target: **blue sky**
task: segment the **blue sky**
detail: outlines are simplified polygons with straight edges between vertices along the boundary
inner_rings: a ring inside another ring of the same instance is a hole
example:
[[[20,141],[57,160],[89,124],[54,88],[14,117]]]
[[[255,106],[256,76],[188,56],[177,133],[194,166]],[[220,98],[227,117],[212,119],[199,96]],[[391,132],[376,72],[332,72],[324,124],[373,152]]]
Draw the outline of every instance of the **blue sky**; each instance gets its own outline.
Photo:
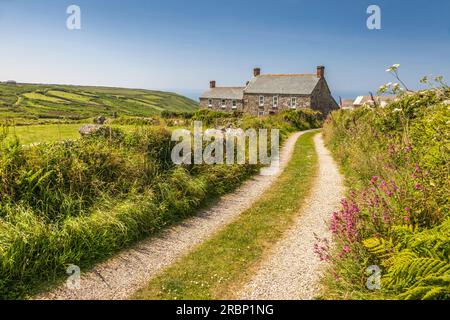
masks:
[[[366,93],[391,80],[385,69],[395,63],[401,64],[401,75],[412,88],[416,86],[420,77],[427,74],[443,75],[450,79],[450,0],[408,1],[318,0],[314,1],[292,0],[260,1],[252,0],[207,1],[201,0],[168,0],[162,1],[126,0],[0,0],[0,80],[13,79],[24,82],[119,86],[176,91],[194,97],[207,88],[209,80],[217,80],[218,85],[243,85],[250,77],[255,66],[261,67],[264,73],[312,73],[320,63],[326,66],[327,78],[335,96],[349,96]],[[382,30],[368,30],[366,26],[367,7],[372,4],[380,5],[382,12]],[[70,31],[66,28],[66,8],[72,4],[80,5],[82,30]]]

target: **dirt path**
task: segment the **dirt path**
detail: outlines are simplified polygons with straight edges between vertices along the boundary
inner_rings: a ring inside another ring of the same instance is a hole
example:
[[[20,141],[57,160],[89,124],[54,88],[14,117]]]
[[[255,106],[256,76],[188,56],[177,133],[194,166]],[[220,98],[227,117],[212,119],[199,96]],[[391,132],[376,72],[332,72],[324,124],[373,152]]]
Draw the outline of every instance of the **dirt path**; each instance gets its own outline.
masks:
[[[254,203],[261,194],[269,188],[279,175],[289,161],[298,137],[303,133],[296,133],[287,140],[280,153],[280,167],[274,175],[258,175],[244,183],[238,190],[221,198],[215,205],[203,211],[198,215],[184,222],[165,231],[161,236],[147,239],[113,257],[105,262],[100,264],[92,271],[82,274],[80,284],[81,289],[69,289],[65,284],[51,292],[37,296],[36,299],[72,299],[81,300],[88,299],[92,300],[99,299],[105,300],[112,299],[126,299],[138,289],[145,285],[154,276],[208,238],[220,229],[231,222]]]
[[[272,253],[261,265],[252,279],[242,290],[237,296],[242,299],[281,300],[313,299],[317,293],[318,287],[317,281],[320,273],[321,264],[314,252],[315,234],[321,238],[330,238],[328,223],[331,217],[331,213],[339,206],[340,201],[344,194],[343,180],[334,161],[323,143],[322,135],[316,135],[315,140],[316,151],[318,155],[319,171],[310,195],[307,200],[295,223],[285,237],[277,244]]]

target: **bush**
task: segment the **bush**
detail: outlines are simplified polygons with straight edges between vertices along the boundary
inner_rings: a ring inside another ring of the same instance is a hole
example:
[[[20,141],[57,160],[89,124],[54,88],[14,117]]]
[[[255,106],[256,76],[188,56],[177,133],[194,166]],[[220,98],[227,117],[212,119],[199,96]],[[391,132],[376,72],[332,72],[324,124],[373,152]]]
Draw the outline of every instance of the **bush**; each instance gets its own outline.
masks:
[[[193,117],[194,113],[190,112],[177,112],[165,110],[161,112],[161,117],[164,119],[170,119],[177,118],[186,119],[190,119]]]
[[[148,118],[140,117],[119,117],[119,118],[111,120],[109,120],[108,124],[121,125],[129,125],[150,126],[155,126],[160,125],[160,119],[159,119],[155,117],[151,118],[147,117]],[[169,111],[165,111],[163,112],[167,112]]]

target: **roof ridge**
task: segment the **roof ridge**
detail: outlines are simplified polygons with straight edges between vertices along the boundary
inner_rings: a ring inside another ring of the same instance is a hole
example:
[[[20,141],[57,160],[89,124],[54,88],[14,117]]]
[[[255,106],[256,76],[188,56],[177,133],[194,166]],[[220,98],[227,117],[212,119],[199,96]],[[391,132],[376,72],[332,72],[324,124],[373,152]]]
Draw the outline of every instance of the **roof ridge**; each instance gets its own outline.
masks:
[[[213,88],[209,88],[212,89],[222,88],[237,89],[242,89],[246,87],[243,86],[217,86]]]
[[[318,76],[315,74],[263,74],[265,75],[260,75],[263,76]]]

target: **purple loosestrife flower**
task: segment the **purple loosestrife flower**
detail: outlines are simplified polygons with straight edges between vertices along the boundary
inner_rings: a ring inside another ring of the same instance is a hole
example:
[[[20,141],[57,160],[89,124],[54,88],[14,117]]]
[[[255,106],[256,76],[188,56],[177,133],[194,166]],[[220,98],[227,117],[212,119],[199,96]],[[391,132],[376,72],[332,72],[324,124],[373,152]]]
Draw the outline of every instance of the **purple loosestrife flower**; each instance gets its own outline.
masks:
[[[338,226],[339,224],[340,219],[339,218],[339,214],[338,212],[334,212],[332,216],[331,222],[331,226],[330,228],[333,234],[337,234],[339,230]]]
[[[351,251],[349,246],[348,245],[344,245],[344,247],[343,247],[341,252],[338,255],[339,258],[342,258],[349,253],[351,252],[349,251]]]
[[[414,188],[417,190],[421,191],[425,191],[424,190],[423,186],[419,183],[418,183],[416,184],[415,184]]]
[[[415,164],[415,172],[417,173],[421,173],[422,171],[421,166],[420,168],[419,164]]]
[[[390,182],[392,189],[393,190],[396,192],[400,191],[399,190],[399,186],[398,188],[397,184],[393,181]]]
[[[404,150],[406,154],[407,153],[408,153],[412,151],[413,149],[413,148],[412,144],[408,144],[405,148]]]
[[[410,222],[411,218],[411,210],[408,206],[406,209],[405,207],[406,214],[404,218],[405,222],[408,222],[406,223]]]
[[[396,192],[398,188],[392,181],[389,181],[389,183],[385,180],[383,179],[380,184],[379,187],[379,188],[386,196],[391,197],[393,196],[395,190]]]
[[[320,261],[328,261],[331,259],[330,254],[330,247],[328,239],[325,238],[321,239],[316,235],[315,236],[317,243],[314,244],[314,253],[319,257]]]
[[[357,219],[360,212],[359,208],[353,201],[349,201],[346,199],[342,199],[341,203],[342,209],[339,211],[334,213],[332,218],[331,227],[331,231],[338,236],[338,237],[351,243],[356,241],[358,237],[357,224]]]

